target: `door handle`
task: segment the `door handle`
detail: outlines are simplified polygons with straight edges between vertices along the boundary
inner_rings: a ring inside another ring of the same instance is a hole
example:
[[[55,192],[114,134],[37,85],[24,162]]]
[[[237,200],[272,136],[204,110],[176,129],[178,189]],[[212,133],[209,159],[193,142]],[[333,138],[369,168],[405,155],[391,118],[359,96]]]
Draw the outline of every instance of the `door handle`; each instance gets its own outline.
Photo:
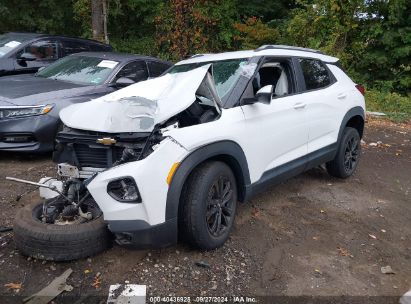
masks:
[[[341,93],[337,95],[337,98],[340,99],[344,99],[348,96],[347,95],[346,93]]]
[[[301,109],[306,107],[306,104],[304,103],[297,103],[294,105],[294,109]]]

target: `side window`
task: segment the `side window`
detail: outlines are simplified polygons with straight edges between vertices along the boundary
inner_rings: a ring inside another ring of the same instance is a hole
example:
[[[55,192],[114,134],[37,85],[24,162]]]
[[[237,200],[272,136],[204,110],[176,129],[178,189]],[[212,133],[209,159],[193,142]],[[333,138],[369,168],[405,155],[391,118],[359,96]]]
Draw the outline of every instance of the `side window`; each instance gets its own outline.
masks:
[[[115,78],[114,77],[113,82],[116,82],[119,78],[124,77],[131,79],[136,82],[142,81],[147,79],[148,75],[146,65],[147,64],[143,61],[135,61],[125,65],[117,74]]]
[[[160,76],[163,72],[169,68],[169,65],[159,62],[149,61],[148,64],[149,71],[150,73],[150,77],[155,77]]]
[[[273,97],[281,97],[290,94],[294,92],[294,85],[291,76],[291,69],[290,65],[288,61],[278,61],[270,59],[263,63],[253,79],[251,83],[252,83],[253,93],[256,94],[260,89],[270,84],[273,88]]]
[[[313,59],[299,59],[303,74],[307,90],[319,89],[327,86],[331,84],[331,80],[328,72],[325,66],[321,61]]]
[[[85,52],[90,51],[90,49],[88,45],[81,42],[79,42],[71,40],[64,40],[63,43],[63,48],[64,56],[66,56],[72,54],[81,52]]]
[[[54,60],[58,59],[58,44],[56,40],[52,40],[46,39],[48,40],[41,40],[34,42],[27,46],[22,50],[18,53],[18,56],[22,54],[23,53],[29,53],[34,55],[37,59],[38,60]]]
[[[91,51],[100,52],[105,51],[109,51],[109,48],[104,45],[97,44],[91,43],[90,43],[89,47]]]

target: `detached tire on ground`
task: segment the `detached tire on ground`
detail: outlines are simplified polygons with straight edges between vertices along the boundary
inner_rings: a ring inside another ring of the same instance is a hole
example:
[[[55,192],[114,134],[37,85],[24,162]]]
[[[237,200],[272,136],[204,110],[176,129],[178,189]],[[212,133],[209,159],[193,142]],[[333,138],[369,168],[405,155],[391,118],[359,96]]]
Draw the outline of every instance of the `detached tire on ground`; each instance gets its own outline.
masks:
[[[237,189],[236,180],[232,171],[225,163],[217,161],[212,161],[202,165],[191,174],[183,189],[180,214],[180,226],[183,238],[195,247],[205,250],[210,250],[222,246],[227,239],[232,229],[236,210],[237,200]]]
[[[104,221],[102,216],[90,221],[79,224],[64,225],[48,224],[42,222],[35,217],[42,209],[43,203],[38,202],[27,205],[18,211],[15,218],[14,225],[14,239],[17,249],[24,255],[44,260],[61,261],[67,261],[91,256],[103,251],[110,247],[111,243],[111,236]]]

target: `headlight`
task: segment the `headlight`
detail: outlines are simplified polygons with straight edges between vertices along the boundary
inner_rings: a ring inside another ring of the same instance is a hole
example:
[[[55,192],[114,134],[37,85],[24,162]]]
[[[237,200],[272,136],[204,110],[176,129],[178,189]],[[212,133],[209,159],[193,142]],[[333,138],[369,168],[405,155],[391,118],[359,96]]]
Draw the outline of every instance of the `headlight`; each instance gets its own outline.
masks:
[[[110,182],[107,186],[107,191],[110,196],[116,200],[120,202],[129,203],[140,203],[141,199],[136,183],[132,177],[125,177]]]
[[[53,107],[53,105],[41,105],[39,106],[27,106],[5,107],[1,107],[0,110],[0,119],[15,118],[31,116],[40,115],[46,114],[50,112]]]

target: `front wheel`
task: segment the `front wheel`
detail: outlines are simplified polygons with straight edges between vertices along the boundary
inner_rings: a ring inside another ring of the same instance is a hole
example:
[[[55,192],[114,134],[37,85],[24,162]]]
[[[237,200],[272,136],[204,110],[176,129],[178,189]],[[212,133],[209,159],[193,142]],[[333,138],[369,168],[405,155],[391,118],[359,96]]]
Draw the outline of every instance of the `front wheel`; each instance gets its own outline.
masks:
[[[335,157],[334,159],[326,164],[327,170],[330,175],[335,177],[342,178],[347,178],[353,174],[357,168],[361,152],[361,139],[358,132],[355,128],[346,127],[343,132],[342,138]]]
[[[213,161],[215,162],[209,162],[196,169],[190,176],[183,190],[182,201],[182,212],[180,213],[183,233],[185,238],[193,245],[201,249],[209,250],[217,248],[223,245],[227,239],[233,226],[237,202],[237,187],[235,178],[230,168],[223,162]]]

